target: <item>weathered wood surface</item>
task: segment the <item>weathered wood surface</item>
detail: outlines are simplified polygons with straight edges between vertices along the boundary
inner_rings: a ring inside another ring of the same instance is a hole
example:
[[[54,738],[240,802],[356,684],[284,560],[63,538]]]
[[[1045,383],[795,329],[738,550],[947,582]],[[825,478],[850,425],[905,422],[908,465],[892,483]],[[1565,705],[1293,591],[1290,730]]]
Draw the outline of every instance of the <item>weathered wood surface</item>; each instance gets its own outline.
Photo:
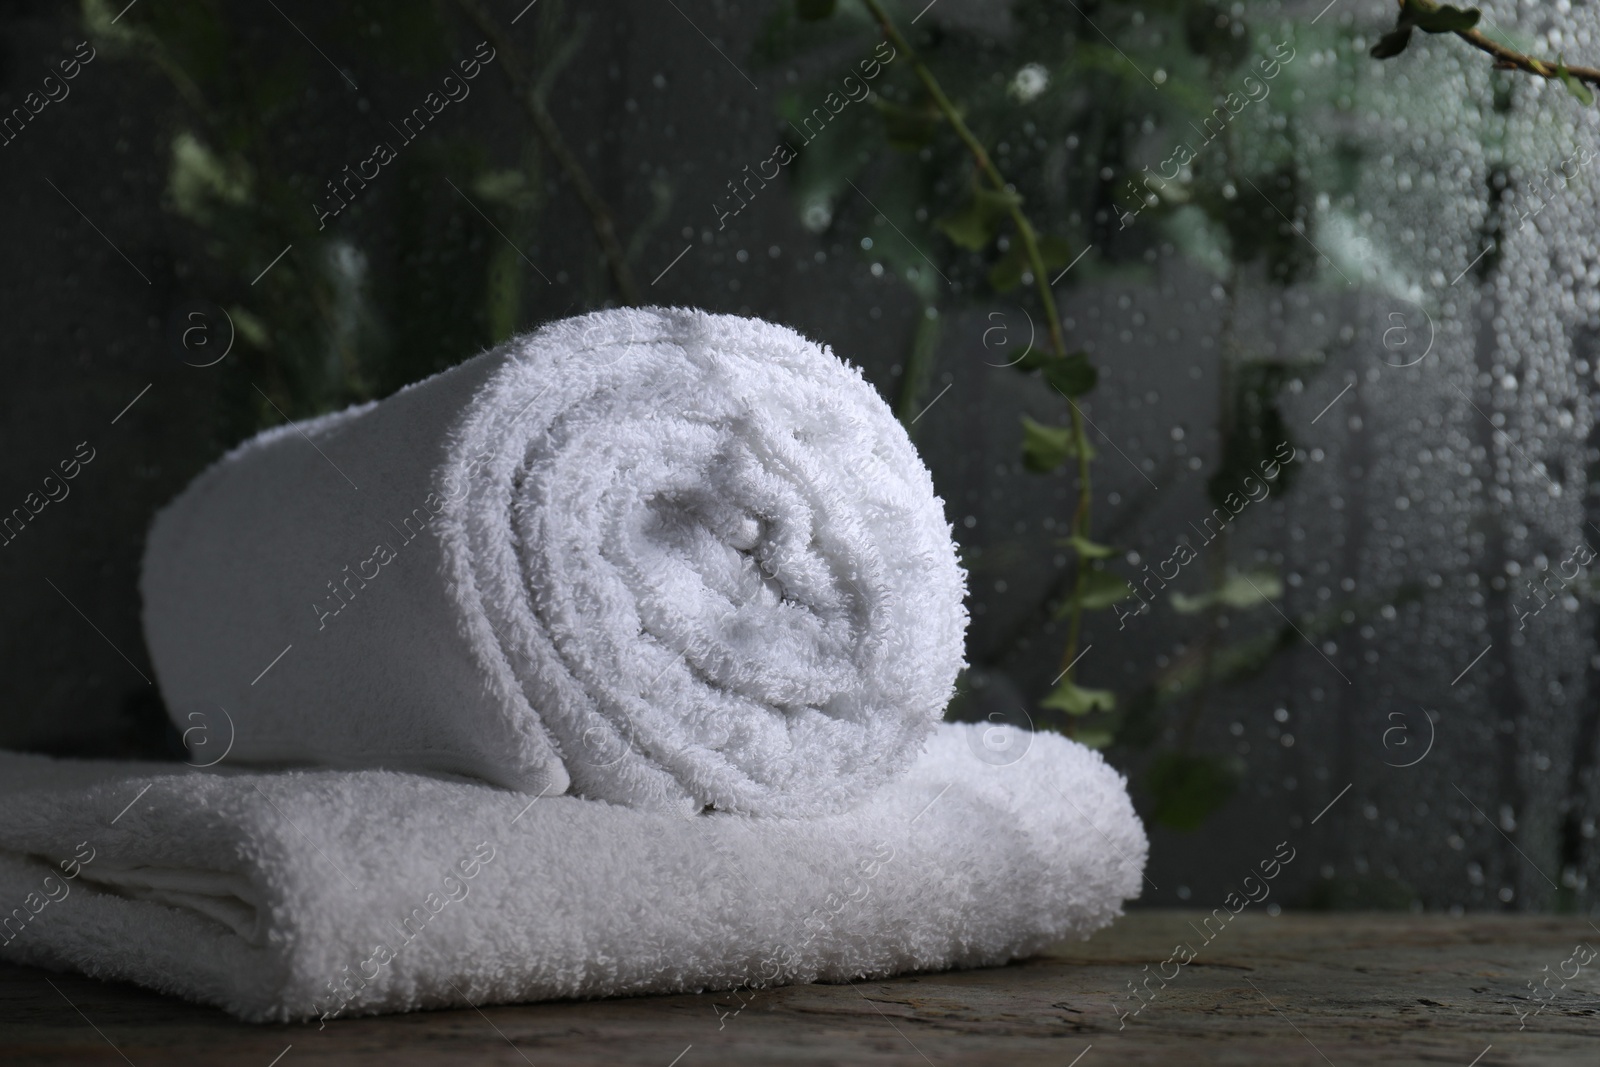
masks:
[[[1189,925],[1200,917],[1182,912],[1136,912],[1088,942],[1061,945],[1047,956],[1011,967],[761,992],[735,1015],[739,1000],[724,994],[491,1007],[287,1026],[247,1026],[213,1011],[124,986],[15,966],[0,967],[0,1063],[13,1064],[253,1065],[352,1064],[621,1065],[695,1067],[717,1064],[1098,1066],[1104,1064],[1474,1064],[1600,1064],[1600,958],[1591,963],[1520,1031],[1517,1011],[1531,1011],[1527,982],[1558,971],[1580,941],[1600,948],[1600,930],[1582,918],[1488,916],[1460,919],[1351,913],[1241,915],[1207,946]],[[1121,1030],[1109,997],[1167,960],[1180,940],[1199,954]]]

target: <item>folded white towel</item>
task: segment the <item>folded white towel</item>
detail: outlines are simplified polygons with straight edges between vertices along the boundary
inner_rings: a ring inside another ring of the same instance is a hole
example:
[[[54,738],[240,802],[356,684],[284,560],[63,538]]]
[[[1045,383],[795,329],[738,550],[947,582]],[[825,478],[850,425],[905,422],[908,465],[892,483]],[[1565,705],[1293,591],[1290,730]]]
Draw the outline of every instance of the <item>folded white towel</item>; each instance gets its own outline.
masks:
[[[534,794],[561,792],[689,814],[704,808],[790,816],[844,809],[906,768],[943,712],[962,661],[964,580],[932,482],[900,425],[860,373],[790,330],[756,320],[684,310],[619,309],[561,321],[376,403],[264,433],[213,465],[156,519],[142,575],[147,639],[169,709],[180,730],[203,725],[209,761],[234,729],[230,760],[456,772]]]
[[[910,772],[849,812],[800,820],[709,813],[690,819],[569,797],[530,798],[483,785],[391,772],[176,773],[156,765],[74,763],[0,753],[0,959],[76,969],[217,1005],[248,1020],[284,1020],[506,1001],[713,989],[886,975],[909,970],[996,964],[1108,924],[1139,890],[1147,843],[1120,777],[1097,753],[1055,735],[1029,735],[1004,727],[945,725]]]

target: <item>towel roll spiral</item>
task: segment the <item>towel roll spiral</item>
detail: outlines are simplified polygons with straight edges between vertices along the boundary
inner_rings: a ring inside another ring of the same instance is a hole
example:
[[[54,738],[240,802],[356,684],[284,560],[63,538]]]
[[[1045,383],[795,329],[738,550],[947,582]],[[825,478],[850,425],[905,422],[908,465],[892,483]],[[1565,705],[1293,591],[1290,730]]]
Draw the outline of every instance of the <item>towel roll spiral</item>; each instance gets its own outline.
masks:
[[[685,310],[609,310],[555,323],[375,404],[261,435],[211,469],[156,521],[145,567],[146,627],[168,705],[181,729],[186,715],[235,700],[239,757],[456,771],[532,793],[566,792],[640,807],[800,816],[845,808],[911,765],[943,711],[962,663],[964,578],[931,479],[900,424],[859,372],[789,329],[756,320]],[[427,532],[389,550],[400,567],[357,565],[363,583],[327,582],[340,597],[306,613],[298,572],[348,574],[340,548],[397,511],[426,519]],[[266,564],[241,579],[233,557],[233,597],[216,596],[230,561],[207,545],[241,538],[260,548]],[[287,651],[272,683],[241,685],[276,642],[261,632],[281,620]]]

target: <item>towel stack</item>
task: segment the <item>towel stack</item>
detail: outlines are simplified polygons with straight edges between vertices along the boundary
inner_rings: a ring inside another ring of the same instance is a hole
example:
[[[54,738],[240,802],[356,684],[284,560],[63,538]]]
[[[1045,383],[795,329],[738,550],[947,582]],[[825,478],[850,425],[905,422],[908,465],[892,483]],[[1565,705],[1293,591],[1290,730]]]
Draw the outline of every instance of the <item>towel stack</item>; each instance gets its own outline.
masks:
[[[1138,888],[1147,844],[1120,777],[1094,753],[1056,736],[938,724],[962,662],[964,581],[933,484],[899,424],[859,373],[794,332],[759,321],[680,310],[607,311],[554,324],[376,403],[267,432],[204,472],[154,523],[144,566],[145,630],[167,704],[201,769],[0,758],[0,956],[144,983],[258,1020],[322,1017],[491,1001],[726,988],[1000,962],[1108,923]]]

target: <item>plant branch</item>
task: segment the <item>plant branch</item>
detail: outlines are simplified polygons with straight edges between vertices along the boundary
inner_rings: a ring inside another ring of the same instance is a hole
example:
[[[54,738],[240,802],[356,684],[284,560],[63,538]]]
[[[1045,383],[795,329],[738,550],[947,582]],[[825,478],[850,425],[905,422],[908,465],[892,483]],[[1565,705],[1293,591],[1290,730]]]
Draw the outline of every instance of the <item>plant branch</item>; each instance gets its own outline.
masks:
[[[975,665],[987,668],[1002,666],[1019,649],[1022,639],[1051,621],[1055,612],[1053,605],[1066,597],[1075,582],[1079,560],[1048,586],[1028,611],[1019,617],[1002,638],[991,645],[992,651],[985,655],[972,654]],[[1135,493],[1102,530],[1100,535],[1106,543],[1114,543],[1146,515],[1159,498],[1154,490],[1146,488]],[[1169,457],[1154,473],[1156,480],[1174,477],[1175,466]]]
[[[1518,70],[1546,79],[1563,81],[1586,104],[1593,101],[1578,83],[1600,86],[1600,69],[1589,67],[1570,67],[1559,61],[1552,63],[1537,58],[1494,40],[1475,27],[1482,14],[1476,7],[1465,10],[1433,0],[1396,0],[1400,10],[1394,30],[1384,35],[1370,51],[1378,59],[1392,58],[1405,50],[1416,29],[1432,34],[1450,32],[1494,58],[1495,69]]]
[[[615,285],[624,304],[638,306],[642,301],[618,237],[609,209],[592,184],[577,158],[567,145],[535,84],[531,82],[509,38],[477,0],[457,0],[458,6],[489,40],[498,55],[501,68],[530,118],[534,127],[586,209]]]
[[[1456,35],[1496,59],[1495,68],[1500,69],[1516,69],[1548,79],[1558,79],[1563,68],[1561,64],[1552,64],[1515,50],[1488,37],[1476,29],[1456,31]],[[1600,87],[1600,69],[1578,66],[1565,66],[1566,74],[1579,81]]]
[[[1069,356],[1035,228],[1022,210],[1020,200],[924,62],[901,33],[878,0],[863,0],[890,44],[908,57],[914,72],[940,112],[973,157],[978,170],[998,194],[1005,196],[1009,213],[1033,275],[1038,295],[1046,315],[1053,358],[1063,361]],[[1072,428],[1078,463],[1078,496],[1071,527],[1074,534],[1088,541],[1092,506],[1091,455],[1081,411],[1069,396]],[[1082,626],[1082,599],[1088,568],[1079,564],[1074,584],[1066,644],[1060,662],[1062,673],[1070,679],[1069,667],[1075,662]]]

